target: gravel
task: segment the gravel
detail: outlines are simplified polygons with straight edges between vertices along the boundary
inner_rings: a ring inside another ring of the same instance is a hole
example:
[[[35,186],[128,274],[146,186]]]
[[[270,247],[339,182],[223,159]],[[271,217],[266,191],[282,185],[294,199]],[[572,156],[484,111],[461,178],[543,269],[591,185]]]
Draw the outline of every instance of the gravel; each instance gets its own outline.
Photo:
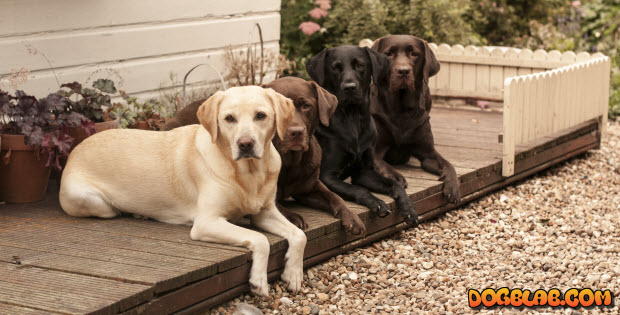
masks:
[[[211,310],[215,314],[231,314],[239,303],[247,303],[257,307],[267,314],[403,314],[431,313],[436,314],[487,313],[537,313],[578,314],[619,313],[620,295],[620,123],[610,123],[607,136],[600,150],[591,150],[586,155],[572,159],[518,183],[495,192],[465,206],[422,224],[418,228],[405,230],[391,237],[329,260],[306,270],[303,291],[292,295],[280,281],[271,284],[270,297],[265,299],[245,294]],[[516,308],[470,309],[467,300],[467,289],[474,288],[480,290],[488,287],[496,288],[559,289],[563,292],[570,288],[610,289],[614,296],[615,304],[614,308],[562,309],[540,308],[536,309]]]

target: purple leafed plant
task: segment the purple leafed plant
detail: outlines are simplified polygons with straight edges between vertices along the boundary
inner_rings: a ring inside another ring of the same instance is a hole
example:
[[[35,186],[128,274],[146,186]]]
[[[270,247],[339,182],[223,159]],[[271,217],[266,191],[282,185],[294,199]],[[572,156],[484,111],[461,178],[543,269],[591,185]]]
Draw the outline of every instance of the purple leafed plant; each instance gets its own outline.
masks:
[[[112,107],[110,95],[116,93],[117,91],[113,81],[108,79],[99,79],[92,83],[92,88],[83,87],[80,83],[76,82],[63,84],[60,86],[63,88],[67,88],[67,90],[61,89],[58,93],[66,98],[69,105],[70,110],[81,114],[93,122],[103,122],[104,120],[105,108]],[[94,133],[94,126],[91,133],[90,134]]]
[[[0,89],[0,134],[24,135],[26,144],[36,147],[36,152],[47,157],[46,167],[53,166],[60,170],[59,159],[63,156],[68,156],[73,139],[67,132],[70,127],[83,126],[89,133],[92,123],[83,115],[71,110],[69,100],[59,93],[53,93],[44,98],[38,99],[21,91],[17,91],[12,95]]]

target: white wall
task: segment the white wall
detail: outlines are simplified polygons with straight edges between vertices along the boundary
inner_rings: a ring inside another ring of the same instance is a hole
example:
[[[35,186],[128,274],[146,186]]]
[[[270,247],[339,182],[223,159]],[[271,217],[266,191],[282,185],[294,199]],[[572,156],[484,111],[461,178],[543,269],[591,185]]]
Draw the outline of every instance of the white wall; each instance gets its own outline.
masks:
[[[176,73],[181,81],[187,71],[197,64],[208,62],[220,71],[225,72],[223,57],[227,46],[237,47],[246,45],[250,42],[258,42],[258,33],[254,26],[258,21],[262,28],[265,46],[268,50],[277,52],[280,33],[280,0],[184,0],[178,1],[160,0],[0,0],[0,77],[5,76],[0,82],[0,88],[11,90],[6,76],[13,70],[24,68],[30,71],[27,82],[18,87],[29,93],[41,96],[59,89],[53,72],[61,83],[75,81],[82,82],[103,77],[113,78],[119,87],[132,94],[148,94],[164,86],[170,86],[170,72]],[[195,85],[215,82],[218,75],[207,67],[200,67],[192,73],[188,82]],[[116,72],[122,79],[109,73]],[[45,57],[52,63],[52,70]]]

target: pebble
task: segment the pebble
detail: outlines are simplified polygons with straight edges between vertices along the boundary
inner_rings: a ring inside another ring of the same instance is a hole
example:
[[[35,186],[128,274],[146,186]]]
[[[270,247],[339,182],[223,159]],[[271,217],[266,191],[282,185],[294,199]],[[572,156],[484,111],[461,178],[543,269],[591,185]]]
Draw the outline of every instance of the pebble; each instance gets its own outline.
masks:
[[[319,307],[317,305],[311,304],[310,305],[310,314],[314,315],[319,314]]]
[[[287,304],[291,305],[289,304],[293,304],[293,301],[290,299],[286,297],[282,297],[279,299],[281,303]]]
[[[264,299],[248,293],[216,307],[207,313],[230,315],[238,303],[252,304],[266,314],[426,314],[497,313],[510,314],[542,312],[546,314],[620,314],[620,248],[619,244],[620,219],[620,122],[609,122],[607,135],[601,147],[499,190],[418,226],[404,230],[390,237],[332,258],[307,270],[302,292],[293,293],[285,289],[281,281],[270,282],[270,297]],[[506,308],[471,310],[467,304],[467,288],[483,289],[488,287],[497,288],[559,289],[564,291],[572,287],[611,290],[616,302],[613,308],[571,309],[562,308],[522,309]]]

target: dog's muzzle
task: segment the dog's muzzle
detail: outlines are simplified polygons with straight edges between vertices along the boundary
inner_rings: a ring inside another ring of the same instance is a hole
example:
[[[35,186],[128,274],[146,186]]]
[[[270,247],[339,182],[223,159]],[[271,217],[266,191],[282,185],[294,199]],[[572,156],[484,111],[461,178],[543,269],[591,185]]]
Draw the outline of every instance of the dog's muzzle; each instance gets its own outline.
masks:
[[[237,141],[237,146],[239,151],[236,159],[248,158],[257,157],[254,150],[254,146],[255,142],[254,141],[251,137],[245,136],[244,137],[240,137]]]

